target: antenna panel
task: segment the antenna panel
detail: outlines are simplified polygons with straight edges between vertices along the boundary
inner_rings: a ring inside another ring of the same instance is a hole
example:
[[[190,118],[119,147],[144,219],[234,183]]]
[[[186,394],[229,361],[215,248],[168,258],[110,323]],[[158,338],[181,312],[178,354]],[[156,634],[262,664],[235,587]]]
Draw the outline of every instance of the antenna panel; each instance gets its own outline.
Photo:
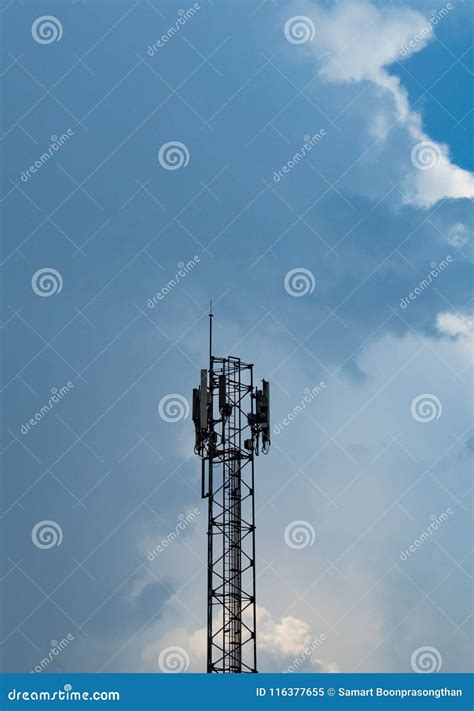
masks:
[[[200,392],[200,429],[207,429],[208,423],[208,373],[207,369],[201,369]]]

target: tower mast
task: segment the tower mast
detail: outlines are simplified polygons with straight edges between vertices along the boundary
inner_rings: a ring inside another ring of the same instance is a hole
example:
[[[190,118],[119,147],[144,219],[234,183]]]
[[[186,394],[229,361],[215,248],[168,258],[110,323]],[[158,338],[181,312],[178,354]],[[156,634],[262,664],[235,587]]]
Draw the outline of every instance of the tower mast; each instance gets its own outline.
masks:
[[[208,499],[207,623],[207,673],[257,673],[256,623],[255,509],[254,487],[255,473],[255,458],[260,452],[267,453],[270,445],[269,383],[263,379],[261,390],[255,386],[253,380],[253,364],[245,363],[235,356],[219,357],[213,355],[212,331],[213,317],[211,301],[209,316],[209,368],[201,370],[200,387],[193,390],[193,420],[196,434],[195,453],[201,458],[202,476],[202,497]]]

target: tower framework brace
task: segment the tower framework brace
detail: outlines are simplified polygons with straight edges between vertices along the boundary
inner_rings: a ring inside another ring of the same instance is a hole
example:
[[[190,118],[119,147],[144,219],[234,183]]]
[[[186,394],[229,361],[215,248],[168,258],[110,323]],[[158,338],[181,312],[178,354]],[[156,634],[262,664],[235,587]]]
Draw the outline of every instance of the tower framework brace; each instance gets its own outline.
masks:
[[[196,434],[195,453],[201,457],[202,497],[208,500],[207,630],[207,673],[257,673],[256,615],[255,516],[255,502],[254,493],[255,473],[254,458],[261,451],[267,454],[270,444],[269,383],[263,379],[260,389],[253,384],[253,364],[245,363],[235,356],[217,357],[212,354],[212,312],[211,308],[209,339],[209,368],[201,370],[200,387],[193,390],[193,419]]]

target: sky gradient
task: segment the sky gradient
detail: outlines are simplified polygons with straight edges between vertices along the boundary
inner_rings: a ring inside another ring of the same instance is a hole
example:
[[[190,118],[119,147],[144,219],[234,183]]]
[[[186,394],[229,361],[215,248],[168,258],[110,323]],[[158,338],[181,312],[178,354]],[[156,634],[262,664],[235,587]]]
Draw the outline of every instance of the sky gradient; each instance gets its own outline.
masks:
[[[417,672],[413,654],[424,647],[444,672],[471,670],[472,516],[472,173],[472,17],[468,2],[349,0],[345,2],[201,2],[94,0],[75,2],[2,0],[1,214],[2,218],[2,375],[1,658],[3,671],[42,670],[80,672],[166,672],[166,649],[177,647],[182,671],[204,671],[206,517],[187,403],[207,357],[207,307],[214,300],[216,355],[238,355],[272,383],[273,444],[269,456],[257,459],[257,569],[260,671],[284,671],[297,661],[298,671]],[[51,34],[33,23],[43,16],[53,17]],[[178,407],[163,417],[164,399],[171,395]],[[69,639],[59,655],[51,654],[54,642]],[[303,529],[303,540],[293,538],[295,522]],[[51,531],[39,539],[37,523]]]

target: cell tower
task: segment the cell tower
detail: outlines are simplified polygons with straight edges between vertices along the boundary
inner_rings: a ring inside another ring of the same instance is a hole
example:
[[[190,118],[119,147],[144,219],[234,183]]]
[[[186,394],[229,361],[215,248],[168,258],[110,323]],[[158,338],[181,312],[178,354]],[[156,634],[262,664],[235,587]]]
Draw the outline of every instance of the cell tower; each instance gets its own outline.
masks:
[[[253,380],[253,364],[245,363],[235,356],[215,357],[212,351],[212,303],[209,315],[209,368],[201,370],[200,387],[193,390],[193,419],[196,435],[194,452],[201,457],[202,477],[202,497],[208,499],[207,655],[207,673],[257,673],[256,625],[255,516],[254,483],[254,458],[261,451],[266,454],[270,446],[269,383],[263,379],[261,390],[255,386]]]

